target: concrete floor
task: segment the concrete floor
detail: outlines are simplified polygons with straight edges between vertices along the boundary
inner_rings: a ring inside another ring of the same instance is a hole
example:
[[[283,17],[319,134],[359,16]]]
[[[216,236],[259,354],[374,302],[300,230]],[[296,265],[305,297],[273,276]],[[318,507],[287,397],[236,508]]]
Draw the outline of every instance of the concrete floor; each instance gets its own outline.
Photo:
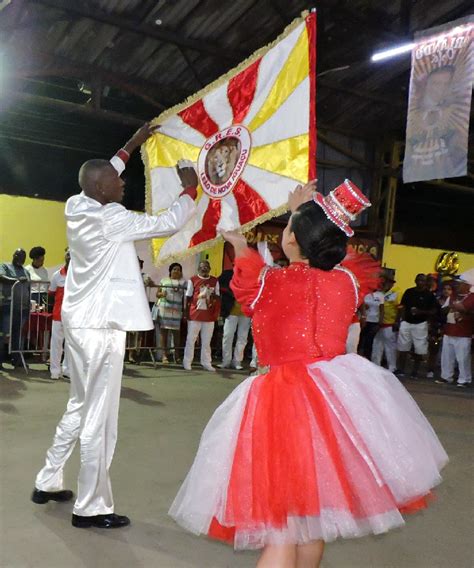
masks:
[[[120,530],[74,529],[69,522],[73,503],[34,505],[29,499],[36,471],[42,466],[44,455],[67,400],[68,383],[50,381],[44,367],[33,365],[28,377],[21,371],[0,373],[0,423],[1,427],[0,494],[0,568],[220,568],[255,567],[257,552],[235,553],[227,546],[188,534],[167,517],[167,510],[192,460],[203,428],[215,408],[246,375],[242,373],[221,372],[214,375],[198,370],[190,374],[171,366],[155,370],[149,366],[127,366],[123,382],[118,442],[112,469],[112,475],[116,512],[131,516],[132,526]],[[472,436],[472,393],[424,382],[406,384],[430,420],[450,455],[451,461],[445,471],[445,480],[438,490],[438,499],[429,510],[410,518],[406,527],[383,536],[333,543],[327,546],[323,568],[469,568],[474,566],[472,538],[473,505]],[[66,469],[67,486],[74,490],[78,468],[77,449]]]

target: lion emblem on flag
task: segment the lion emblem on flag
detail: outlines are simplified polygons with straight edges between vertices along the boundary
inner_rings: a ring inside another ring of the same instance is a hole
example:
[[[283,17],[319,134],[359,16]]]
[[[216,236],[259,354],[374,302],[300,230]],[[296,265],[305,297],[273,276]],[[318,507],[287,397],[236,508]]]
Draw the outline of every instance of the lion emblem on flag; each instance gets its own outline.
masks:
[[[206,163],[206,171],[209,178],[213,184],[218,185],[225,183],[230,177],[237,163],[238,158],[240,154],[240,141],[236,138],[227,138],[215,144],[207,154]]]

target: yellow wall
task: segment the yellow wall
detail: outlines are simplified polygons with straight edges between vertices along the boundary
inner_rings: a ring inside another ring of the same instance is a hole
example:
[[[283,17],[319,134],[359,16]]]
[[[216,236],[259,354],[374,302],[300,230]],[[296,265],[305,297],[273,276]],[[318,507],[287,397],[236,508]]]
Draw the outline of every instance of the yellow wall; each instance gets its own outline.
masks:
[[[439,255],[446,250],[424,248],[418,247],[392,244],[390,238],[386,238],[384,244],[383,261],[383,265],[396,269],[396,288],[402,292],[406,289],[414,286],[414,280],[417,273],[431,273],[435,272],[435,263]],[[471,268],[474,268],[474,254],[457,252],[460,263],[459,274]]]
[[[43,246],[46,250],[45,267],[52,267],[61,264],[64,260],[64,250],[67,245],[66,234],[66,228],[64,216],[64,203],[39,199],[6,195],[0,194],[0,262],[11,262],[13,251],[18,248],[24,248],[27,253],[27,264],[31,263],[28,257],[29,250],[34,246]]]

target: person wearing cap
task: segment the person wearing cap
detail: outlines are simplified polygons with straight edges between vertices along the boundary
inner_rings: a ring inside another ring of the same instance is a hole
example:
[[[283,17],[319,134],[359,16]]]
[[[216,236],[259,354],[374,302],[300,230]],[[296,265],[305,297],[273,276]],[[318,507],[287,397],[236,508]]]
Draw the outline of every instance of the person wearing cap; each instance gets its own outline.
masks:
[[[395,281],[394,277],[395,269],[384,268],[382,278],[382,291],[384,298],[384,304],[383,315],[380,327],[375,336],[373,344],[371,361],[378,365],[381,365],[383,353],[385,355],[388,369],[393,373],[396,369],[397,343],[397,337],[394,328],[397,320],[398,310],[398,293],[393,288]]]
[[[457,282],[455,295],[448,298],[443,307],[447,312],[447,317],[444,329],[441,357],[441,379],[435,382],[449,384],[453,384],[455,365],[458,365],[459,371],[457,387],[464,388],[472,384],[472,369],[471,350],[472,338],[474,331],[474,267],[460,275]]]
[[[359,188],[347,180],[326,196],[314,194],[315,183],[295,189],[288,200],[291,215],[282,236],[282,248],[290,263],[287,268],[267,267],[258,252],[248,247],[245,237],[237,231],[223,233],[224,239],[233,245],[235,252],[234,274],[230,285],[244,313],[253,318],[252,325],[261,365],[269,367],[266,373],[246,378],[214,412],[202,435],[196,458],[171,507],[170,515],[187,530],[232,544],[237,549],[262,549],[258,567],[319,567],[326,541],[384,532],[404,524],[402,514],[426,507],[432,488],[440,482],[439,472],[448,459],[435,433],[405,388],[392,373],[355,354],[345,354],[347,331],[353,315],[365,295],[379,284],[380,265],[365,254],[346,258],[348,237],[353,233],[348,224],[370,204]]]
[[[65,209],[67,232],[71,261],[67,274],[62,313],[71,385],[66,411],[57,427],[53,443],[46,455],[45,465],[37,475],[31,500],[41,505],[50,501],[70,501],[74,494],[64,488],[64,466],[79,439],[82,448],[77,497],[73,508],[72,525],[76,527],[118,528],[130,524],[129,517],[115,514],[109,471],[115,449],[126,332],[154,329],[134,244],[135,240],[172,235],[183,227],[195,213],[197,177],[193,168],[178,168],[177,173],[185,190],[168,210],[156,216],[131,212],[121,205],[124,193],[124,182],[120,176],[131,153],[146,141],[153,133],[151,125],[146,123],[111,160],[88,160],[79,170],[79,184],[83,192],[68,199]]]
[[[397,345],[399,353],[399,376],[404,378],[405,374],[406,360],[409,352],[414,348],[414,363],[411,375],[412,380],[418,378],[418,372],[420,363],[423,357],[427,355],[428,351],[428,320],[437,313],[437,301],[433,293],[427,290],[426,285],[426,275],[421,273],[415,277],[415,286],[406,290],[403,295],[400,303],[401,309],[399,313],[399,320],[401,319],[398,336]]]

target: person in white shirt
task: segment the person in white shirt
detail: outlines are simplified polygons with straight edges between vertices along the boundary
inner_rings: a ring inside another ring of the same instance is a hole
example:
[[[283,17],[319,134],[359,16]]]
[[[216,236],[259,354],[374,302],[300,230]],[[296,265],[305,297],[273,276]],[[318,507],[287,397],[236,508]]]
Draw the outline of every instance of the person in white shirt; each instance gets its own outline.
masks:
[[[372,352],[373,341],[383,319],[384,295],[381,291],[378,290],[365,296],[362,308],[361,326],[362,326],[359,345],[360,354],[370,360]]]
[[[31,282],[31,299],[35,301],[40,306],[46,304],[49,279],[48,271],[44,266],[46,251],[42,246],[37,246],[30,249],[29,256],[32,261],[31,264],[26,265],[25,268],[29,273]]]
[[[65,414],[58,425],[52,447],[47,451],[45,467],[37,474],[32,500],[36,503],[71,500],[73,494],[63,488],[63,468],[79,438],[81,446],[81,462],[78,483],[78,491],[72,517],[73,527],[122,528],[130,523],[129,517],[115,514],[109,472],[115,447],[126,332],[154,329],[134,244],[135,240],[174,234],[187,223],[195,212],[197,177],[193,168],[178,169],[178,174],[185,189],[168,210],[157,216],[143,215],[126,210],[121,204],[124,192],[124,182],[120,177],[129,155],[152,135],[152,128],[146,123],[111,160],[89,160],[80,168],[79,179],[82,193],[69,198],[65,208],[67,231],[71,261],[67,274],[62,313],[71,384],[70,397]]]
[[[51,346],[50,344],[50,373],[51,379],[56,380],[62,376],[69,377],[66,352],[64,352],[64,357],[61,370],[61,361],[63,356],[64,330],[61,317],[61,312],[67,272],[70,261],[70,254],[68,249],[66,249],[65,260],[65,265],[55,272],[52,277],[48,292],[49,297],[54,301],[52,313]]]

